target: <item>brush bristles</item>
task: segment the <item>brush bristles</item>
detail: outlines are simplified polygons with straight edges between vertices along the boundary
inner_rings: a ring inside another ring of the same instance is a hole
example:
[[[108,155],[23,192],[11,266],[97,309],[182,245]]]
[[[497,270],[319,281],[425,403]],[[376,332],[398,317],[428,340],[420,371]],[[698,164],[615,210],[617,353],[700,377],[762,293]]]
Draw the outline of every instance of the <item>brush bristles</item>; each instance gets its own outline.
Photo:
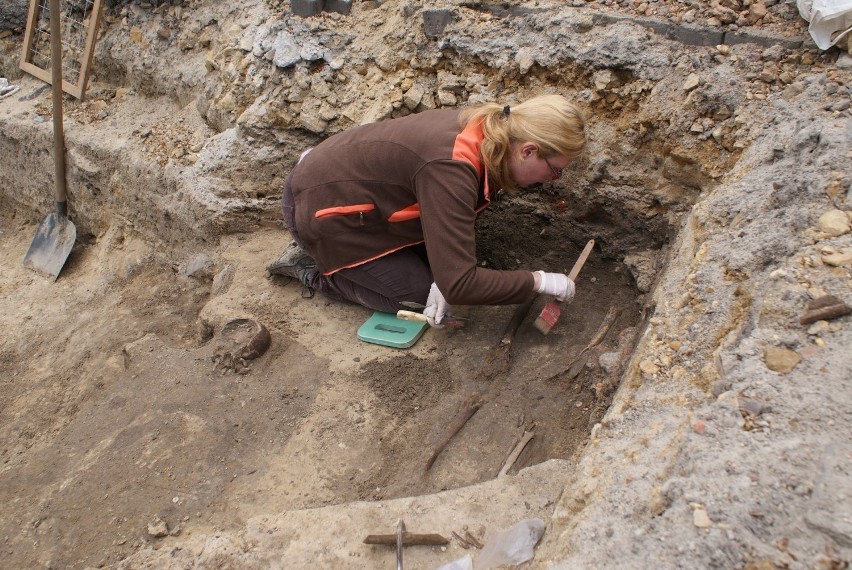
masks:
[[[548,334],[558,320],[560,313],[559,303],[553,302],[549,302],[544,307],[534,323],[535,328],[543,334]]]

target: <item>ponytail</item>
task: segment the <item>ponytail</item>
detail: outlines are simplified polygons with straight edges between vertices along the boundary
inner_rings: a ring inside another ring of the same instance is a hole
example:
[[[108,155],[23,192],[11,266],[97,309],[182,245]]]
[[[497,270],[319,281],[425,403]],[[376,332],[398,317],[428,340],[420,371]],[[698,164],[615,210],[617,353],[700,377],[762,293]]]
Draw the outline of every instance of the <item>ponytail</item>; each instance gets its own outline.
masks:
[[[573,159],[581,153],[586,144],[585,129],[586,120],[582,111],[560,95],[542,95],[513,106],[501,106],[496,103],[487,103],[462,111],[460,119],[462,128],[473,122],[481,122],[484,136],[480,149],[481,158],[496,187],[511,190],[516,189],[508,166],[512,141],[531,141],[539,147],[542,157],[562,155]]]

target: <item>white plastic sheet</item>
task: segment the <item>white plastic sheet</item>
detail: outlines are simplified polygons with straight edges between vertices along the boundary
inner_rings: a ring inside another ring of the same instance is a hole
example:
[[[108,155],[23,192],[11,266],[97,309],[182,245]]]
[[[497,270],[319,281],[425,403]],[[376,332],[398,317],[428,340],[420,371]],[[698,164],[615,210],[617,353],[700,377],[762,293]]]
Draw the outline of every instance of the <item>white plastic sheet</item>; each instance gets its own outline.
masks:
[[[509,529],[502,532],[498,532],[488,540],[474,562],[474,569],[479,570],[484,570],[505,565],[517,565],[533,558],[535,548],[545,529],[544,521],[540,519],[524,519],[519,522]]]
[[[852,30],[852,0],[797,0],[797,7],[801,16],[809,23],[809,32],[814,41],[819,48],[825,50],[831,47]]]

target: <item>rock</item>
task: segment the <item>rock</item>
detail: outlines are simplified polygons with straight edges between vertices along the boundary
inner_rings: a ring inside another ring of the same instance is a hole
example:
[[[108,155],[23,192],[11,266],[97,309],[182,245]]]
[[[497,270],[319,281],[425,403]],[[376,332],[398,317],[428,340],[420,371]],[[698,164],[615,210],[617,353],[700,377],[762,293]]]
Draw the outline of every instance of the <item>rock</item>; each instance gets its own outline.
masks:
[[[528,49],[520,49],[515,58],[515,59],[518,64],[521,75],[524,75],[529,72],[529,71],[536,62],[535,58],[532,55]]]
[[[764,350],[764,359],[767,366],[770,370],[781,373],[786,373],[791,371],[801,362],[801,358],[797,352],[788,349],[776,347],[769,347]]]
[[[659,367],[650,360],[648,359],[644,359],[639,363],[639,367],[642,372],[648,374],[654,374],[659,372]]]
[[[807,325],[812,323],[823,322],[828,326],[828,321],[832,319],[836,319],[852,313],[852,308],[837,297],[833,295],[821,294],[810,300],[805,309],[805,313],[799,321],[800,324]],[[825,331],[821,329],[812,327],[808,330],[808,334],[818,334]]]
[[[766,61],[780,61],[784,56],[785,51],[783,47],[777,44],[764,50],[761,55],[762,59]]]
[[[136,26],[133,26],[130,30],[129,37],[132,42],[137,43],[141,43],[143,36],[142,30]]]
[[[299,124],[307,130],[316,134],[320,134],[324,132],[328,125],[329,124],[313,111],[303,109],[299,116]]]
[[[698,75],[692,72],[687,78],[682,88],[683,90],[688,92],[696,88],[700,85],[700,79]]]
[[[27,5],[30,3],[25,0],[5,0],[0,11],[0,30],[6,30],[6,31],[25,26],[27,19]]]
[[[403,105],[410,110],[414,111],[422,101],[425,94],[425,89],[422,85],[414,84],[409,90],[404,93],[403,98]]]
[[[765,402],[740,394],[737,401],[739,412],[745,416],[757,417],[770,410],[770,407]]]
[[[224,294],[229,289],[231,284],[232,284],[235,273],[235,269],[232,263],[226,263],[222,270],[215,275],[211,292],[215,295]]]
[[[161,538],[169,535],[169,529],[167,523],[158,517],[147,525],[147,531],[148,535],[154,538]]]
[[[758,77],[762,82],[769,84],[774,83],[778,78],[772,70],[768,69],[763,69],[765,70],[761,71]]]
[[[252,52],[254,43],[254,38],[252,34],[257,32],[253,27],[249,30],[253,33],[248,33],[242,36],[239,41],[238,48],[243,52]]]
[[[429,110],[437,108],[434,95],[427,89],[422,98],[420,106],[420,110]]]
[[[308,62],[320,60],[324,58],[324,51],[322,47],[316,43],[312,42],[303,42],[299,52],[301,59]]]
[[[466,81],[465,79],[456,75],[440,69],[438,72],[437,78],[439,86],[439,90],[446,90],[455,93],[460,93],[464,90]]]
[[[758,1],[752,3],[749,7],[747,19],[749,24],[753,25],[766,16],[768,12],[767,7],[764,3]]]
[[[600,355],[598,359],[600,366],[607,374],[612,375],[619,372],[621,363],[621,354],[618,352],[607,352]]]
[[[730,9],[723,6],[719,6],[713,10],[714,17],[719,20],[721,24],[731,24],[737,21],[738,15],[735,11]]]
[[[441,106],[454,106],[458,104],[458,100],[455,94],[451,91],[442,89],[437,92],[439,102]]]
[[[393,106],[389,101],[383,98],[379,98],[368,108],[362,117],[360,124],[366,124],[378,121],[388,117],[393,111]]]
[[[809,335],[817,335],[824,334],[830,332],[830,325],[828,321],[824,320],[818,320],[806,330]]]
[[[326,99],[332,95],[332,91],[327,82],[323,80],[321,76],[316,75],[311,78],[311,96],[321,99]]]
[[[842,53],[838,58],[836,62],[836,67],[841,68],[847,69],[852,68],[852,56],[848,53]]]
[[[624,258],[624,263],[628,268],[631,274],[636,281],[636,285],[640,292],[649,292],[653,285],[656,274],[656,260],[657,253],[653,250],[645,250],[640,252],[629,254]]]
[[[422,12],[424,34],[431,39],[435,39],[442,35],[446,26],[454,21],[452,11],[448,9],[427,9]]]
[[[850,223],[849,218],[843,210],[834,209],[826,212],[819,218],[818,227],[819,231],[823,232],[833,237],[842,235],[850,231]]]
[[[821,255],[821,259],[824,264],[836,267],[840,267],[852,265],[852,248],[845,248],[841,250],[842,251]]]
[[[615,77],[611,70],[606,69],[595,72],[593,76],[593,81],[595,88],[599,90],[603,90],[611,87],[615,81]]]
[[[778,79],[787,86],[792,83],[795,78],[793,74],[787,71],[783,71],[778,74]]]
[[[205,254],[198,254],[191,257],[180,269],[179,274],[185,276],[203,280],[208,278],[213,275],[214,264],[211,258]]]
[[[701,507],[693,509],[693,523],[695,527],[702,528],[707,528],[712,527],[713,523],[705,509]]]
[[[282,31],[277,35],[272,47],[274,54],[271,61],[279,68],[287,68],[301,61],[300,48],[293,36],[286,31]]]

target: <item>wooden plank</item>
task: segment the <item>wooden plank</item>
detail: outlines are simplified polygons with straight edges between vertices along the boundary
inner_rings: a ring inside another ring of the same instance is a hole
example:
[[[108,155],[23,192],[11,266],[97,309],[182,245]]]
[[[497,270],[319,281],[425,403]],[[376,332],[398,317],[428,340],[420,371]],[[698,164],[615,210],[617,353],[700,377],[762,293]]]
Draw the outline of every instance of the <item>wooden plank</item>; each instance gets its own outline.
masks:
[[[83,46],[78,58],[79,68],[73,70],[77,75],[76,83],[65,79],[67,66],[63,65],[62,90],[80,100],[84,98],[90,74],[94,51],[103,5],[102,0],[93,0],[92,7],[88,16],[88,24],[84,26],[85,37],[82,42]],[[52,77],[49,70],[38,65],[33,59],[36,37],[36,28],[42,15],[40,0],[31,0],[29,9],[20,62],[20,69],[29,74],[47,83],[52,85]],[[63,38],[63,44],[68,45],[73,38]],[[84,13],[81,23],[86,21]]]

